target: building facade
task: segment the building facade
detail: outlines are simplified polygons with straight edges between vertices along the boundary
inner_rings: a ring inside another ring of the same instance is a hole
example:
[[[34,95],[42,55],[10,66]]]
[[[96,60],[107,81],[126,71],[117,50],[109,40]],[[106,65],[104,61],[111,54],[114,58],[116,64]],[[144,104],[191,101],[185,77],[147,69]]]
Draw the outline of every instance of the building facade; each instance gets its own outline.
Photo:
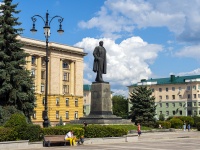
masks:
[[[82,91],[83,83],[83,57],[87,54],[84,53],[82,48],[74,47],[66,45],[50,42],[48,48],[49,52],[48,56],[49,58],[48,73],[48,98],[47,102],[48,110],[48,117],[52,126],[56,125],[62,117],[62,121],[65,123],[83,116],[83,89]],[[26,67],[30,71],[34,81],[34,87],[36,99],[36,107],[32,119],[33,123],[42,125],[43,121],[42,112],[44,111],[45,99],[45,88],[46,68],[45,64],[46,48],[46,43],[42,41],[35,40],[21,37],[18,38],[24,46],[23,45],[23,49],[30,55],[26,58],[27,62]]]
[[[186,76],[179,76],[171,75],[170,77],[166,78],[149,79],[147,80],[144,79],[137,83],[130,86],[128,86],[129,90],[129,92],[132,92],[135,87],[140,86],[147,86],[152,89],[152,94],[155,98],[155,104],[157,105],[156,110],[156,118],[159,118],[159,115],[162,114],[167,118],[170,116],[200,116],[200,75]]]
[[[91,102],[91,85],[87,84],[84,84],[83,87],[84,97],[83,108],[84,116],[85,116],[89,115],[91,108],[90,110]]]

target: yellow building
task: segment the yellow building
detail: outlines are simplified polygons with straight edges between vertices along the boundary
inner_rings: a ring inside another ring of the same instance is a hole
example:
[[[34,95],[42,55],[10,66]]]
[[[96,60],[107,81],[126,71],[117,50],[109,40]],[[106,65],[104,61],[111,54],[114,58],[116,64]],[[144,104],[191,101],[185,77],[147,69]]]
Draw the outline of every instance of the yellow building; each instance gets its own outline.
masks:
[[[59,121],[62,116],[62,122],[66,123],[72,120],[78,119],[78,118],[83,116],[83,58],[86,54],[82,48],[74,47],[66,45],[50,42],[48,47],[49,53],[48,78],[48,99],[47,103],[48,107],[48,117],[52,126],[56,125]],[[32,118],[33,123],[42,125],[43,121],[42,113],[44,110],[45,86],[46,68],[45,64],[46,48],[46,43],[42,41],[30,39],[22,37],[17,38],[24,44],[23,49],[30,55],[26,58],[28,62],[26,68],[31,71],[31,75],[34,79],[35,86],[36,104],[35,112]]]

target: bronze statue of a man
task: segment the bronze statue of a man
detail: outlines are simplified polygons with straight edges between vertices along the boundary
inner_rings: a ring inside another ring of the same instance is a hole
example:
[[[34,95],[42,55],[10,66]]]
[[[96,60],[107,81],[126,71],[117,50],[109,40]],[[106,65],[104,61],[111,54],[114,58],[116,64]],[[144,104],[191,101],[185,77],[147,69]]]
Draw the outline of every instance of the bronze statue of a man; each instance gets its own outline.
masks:
[[[103,46],[103,41],[100,41],[99,44],[99,46],[95,47],[93,54],[94,58],[93,71],[96,72],[97,72],[96,78],[95,81],[98,82],[104,82],[103,79],[102,74],[106,74],[107,67],[106,56],[106,50]]]

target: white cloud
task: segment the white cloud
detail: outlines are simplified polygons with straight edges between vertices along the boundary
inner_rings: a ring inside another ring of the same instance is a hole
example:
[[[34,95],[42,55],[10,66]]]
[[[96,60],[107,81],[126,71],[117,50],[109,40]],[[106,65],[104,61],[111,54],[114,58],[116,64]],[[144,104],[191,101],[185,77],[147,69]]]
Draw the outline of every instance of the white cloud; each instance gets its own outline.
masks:
[[[175,53],[175,56],[183,57],[187,57],[199,59],[200,51],[200,45],[194,45],[192,46],[187,46],[182,49],[179,51]]]
[[[183,72],[177,74],[180,76],[184,76],[195,75],[199,75],[200,73],[200,68],[198,68],[194,70],[189,72]]]
[[[101,8],[99,12],[98,11],[96,16],[87,21],[81,21],[79,24],[80,27],[89,29],[92,28],[98,28],[103,34],[101,36],[111,38],[118,38],[124,35],[122,33],[132,33],[135,28],[158,27],[167,27],[170,31],[175,33],[178,39],[184,41],[196,41],[196,42],[200,41],[200,25],[199,27],[200,21],[200,1],[194,0],[174,0],[176,1],[168,0],[163,1],[159,0],[148,0],[150,1],[142,0],[107,0]]]
[[[99,41],[102,40],[104,41],[104,47],[106,48],[107,54],[107,74],[103,75],[104,81],[112,83],[111,84],[113,89],[119,89],[119,87],[123,87],[123,88],[144,78],[148,78],[151,74],[152,73],[149,67],[149,64],[153,63],[156,58],[158,54],[158,52],[162,50],[162,46],[153,44],[147,44],[149,43],[143,41],[140,37],[132,37],[125,40],[118,44],[114,41],[110,39],[102,38],[104,39],[85,38],[80,42],[79,42],[74,46],[83,47],[86,52],[88,52],[88,56],[86,56],[88,60],[89,61],[85,61],[84,73],[86,80],[91,80],[89,81],[94,82],[96,74],[92,71],[93,63],[93,58],[92,54],[95,47],[98,46]]]

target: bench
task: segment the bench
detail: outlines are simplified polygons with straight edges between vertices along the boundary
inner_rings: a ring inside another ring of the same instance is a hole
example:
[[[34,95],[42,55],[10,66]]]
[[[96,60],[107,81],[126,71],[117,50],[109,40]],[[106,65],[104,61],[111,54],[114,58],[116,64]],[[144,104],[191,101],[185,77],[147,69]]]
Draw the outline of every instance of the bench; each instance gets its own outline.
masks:
[[[59,143],[63,143],[65,147],[67,144],[65,144],[70,142],[67,140],[65,140],[65,135],[45,135],[43,141],[43,146],[45,147],[46,146],[50,147],[52,145],[50,144]],[[78,139],[75,141],[77,142],[80,140]]]

